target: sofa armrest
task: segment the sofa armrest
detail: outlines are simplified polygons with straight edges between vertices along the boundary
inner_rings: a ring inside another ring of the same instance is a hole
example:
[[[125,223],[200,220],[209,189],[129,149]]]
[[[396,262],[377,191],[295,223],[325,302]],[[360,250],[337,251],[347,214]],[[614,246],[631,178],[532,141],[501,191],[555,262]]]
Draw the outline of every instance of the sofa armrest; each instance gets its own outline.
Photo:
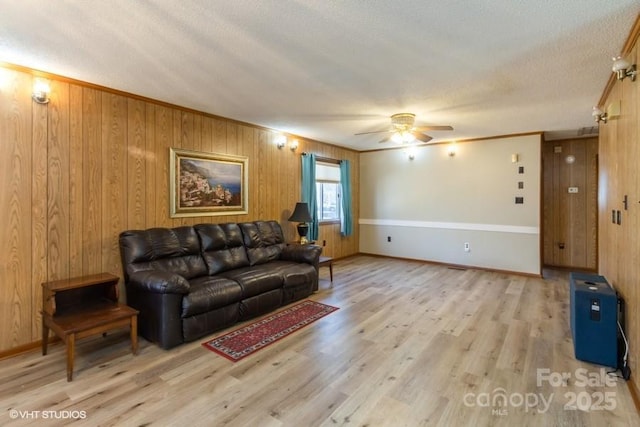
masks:
[[[129,275],[129,279],[126,283],[127,304],[139,311],[138,320],[138,333],[150,341],[156,343],[161,347],[167,349],[175,346],[183,342],[181,311],[183,295],[189,292],[190,286],[188,282],[183,276],[170,272],[158,270],[137,271]]]
[[[190,290],[189,282],[182,276],[171,272],[156,270],[149,270],[136,272],[130,275],[127,286],[134,288],[138,291],[162,294],[187,294]]]
[[[307,245],[291,244],[285,246],[281,252],[280,259],[290,261],[309,264],[318,269],[319,258],[322,252],[322,247],[314,245]]]

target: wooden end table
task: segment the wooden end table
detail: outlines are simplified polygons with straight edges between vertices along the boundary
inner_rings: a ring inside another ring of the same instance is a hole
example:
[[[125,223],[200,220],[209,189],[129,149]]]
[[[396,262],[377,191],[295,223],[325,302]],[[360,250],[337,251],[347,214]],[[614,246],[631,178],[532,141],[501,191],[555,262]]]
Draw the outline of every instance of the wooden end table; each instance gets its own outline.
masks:
[[[50,329],[66,343],[67,363],[67,381],[72,381],[76,340],[93,335],[104,333],[115,328],[130,327],[130,332],[132,353],[137,354],[137,319],[138,311],[118,302],[118,277],[107,273],[91,275],[42,283],[43,291],[42,332],[42,354],[46,356]]]

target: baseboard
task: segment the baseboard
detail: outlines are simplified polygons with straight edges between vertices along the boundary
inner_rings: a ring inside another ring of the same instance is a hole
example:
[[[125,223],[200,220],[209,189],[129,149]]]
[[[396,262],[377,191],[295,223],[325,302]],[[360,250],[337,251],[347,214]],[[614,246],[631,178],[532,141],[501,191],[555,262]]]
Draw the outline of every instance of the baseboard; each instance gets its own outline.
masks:
[[[637,386],[633,378],[632,378],[628,381],[627,382],[628,388],[630,392],[632,398],[637,412],[640,413],[640,391]]]
[[[597,269],[592,269],[581,267],[561,266],[557,266],[550,264],[545,264],[544,263],[543,268],[547,269],[551,269],[559,271],[576,272],[578,272],[590,274],[597,274]]]
[[[437,265],[457,269],[472,269],[497,273],[515,275],[534,278],[543,278],[542,274],[537,274],[514,271],[497,269],[475,266],[440,262],[436,261],[392,256],[361,252],[357,254],[381,258],[394,259],[400,260],[421,262],[427,264]]]
[[[36,350],[41,349],[42,347],[42,339],[37,341],[33,342],[12,348],[4,351],[0,351],[0,360],[1,360],[13,357]],[[57,336],[49,338],[49,344],[55,343],[61,341]]]

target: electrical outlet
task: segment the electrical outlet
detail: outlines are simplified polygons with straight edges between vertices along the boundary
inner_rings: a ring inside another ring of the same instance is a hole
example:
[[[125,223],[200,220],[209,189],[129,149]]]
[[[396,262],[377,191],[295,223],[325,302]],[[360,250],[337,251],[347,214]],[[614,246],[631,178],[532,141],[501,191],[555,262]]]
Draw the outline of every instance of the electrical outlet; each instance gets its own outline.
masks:
[[[464,251],[466,252],[470,252],[470,244],[469,242],[465,242],[464,245]]]
[[[388,236],[387,238],[387,242],[391,242],[391,236]]]

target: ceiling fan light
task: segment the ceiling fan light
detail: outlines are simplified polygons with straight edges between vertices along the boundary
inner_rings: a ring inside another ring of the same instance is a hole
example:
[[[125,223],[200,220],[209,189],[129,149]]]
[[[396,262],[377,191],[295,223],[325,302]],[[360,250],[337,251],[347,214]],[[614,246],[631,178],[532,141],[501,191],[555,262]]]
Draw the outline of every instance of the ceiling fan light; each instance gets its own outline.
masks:
[[[406,143],[411,143],[415,141],[416,139],[412,132],[405,131],[404,133],[403,131],[403,142]]]
[[[395,132],[391,137],[391,139],[394,143],[399,144],[403,143],[403,137],[401,133],[397,132]]]

